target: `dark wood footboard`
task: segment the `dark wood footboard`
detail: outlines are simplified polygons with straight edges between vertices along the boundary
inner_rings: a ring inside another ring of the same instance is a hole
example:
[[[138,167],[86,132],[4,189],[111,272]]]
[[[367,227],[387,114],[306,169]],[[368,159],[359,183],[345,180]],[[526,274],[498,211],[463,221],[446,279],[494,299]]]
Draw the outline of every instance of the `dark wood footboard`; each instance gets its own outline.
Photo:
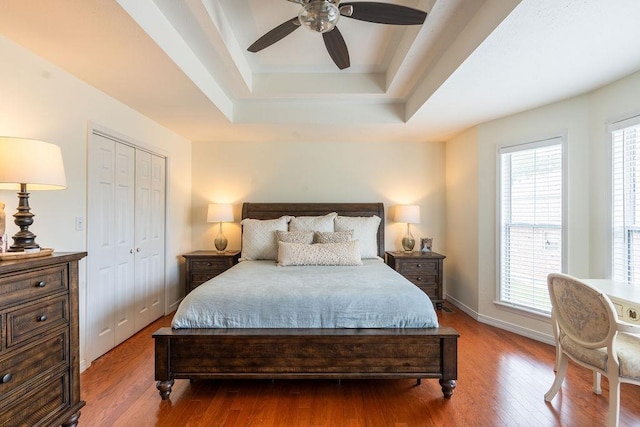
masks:
[[[445,397],[450,398],[456,385],[457,373],[457,341],[459,334],[454,328],[443,327],[432,329],[180,329],[162,328],[152,335],[155,340],[155,378],[162,399],[168,399],[175,379],[273,378],[332,378],[336,379],[361,378],[430,378],[439,379]]]

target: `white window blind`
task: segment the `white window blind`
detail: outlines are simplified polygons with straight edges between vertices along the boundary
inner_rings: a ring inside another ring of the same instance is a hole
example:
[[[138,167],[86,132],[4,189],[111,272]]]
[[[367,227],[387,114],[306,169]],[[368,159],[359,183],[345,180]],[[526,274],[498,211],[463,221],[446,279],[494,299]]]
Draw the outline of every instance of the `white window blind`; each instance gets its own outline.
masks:
[[[611,129],[612,152],[612,271],[613,279],[627,282],[634,285],[640,285],[640,140],[640,116],[617,124]]]
[[[562,182],[563,177],[562,164],[562,140],[558,138],[505,148],[500,151],[501,182],[500,243],[500,281],[499,298],[501,302],[537,311],[549,313],[551,308],[546,281],[548,273],[562,271],[563,219]]]

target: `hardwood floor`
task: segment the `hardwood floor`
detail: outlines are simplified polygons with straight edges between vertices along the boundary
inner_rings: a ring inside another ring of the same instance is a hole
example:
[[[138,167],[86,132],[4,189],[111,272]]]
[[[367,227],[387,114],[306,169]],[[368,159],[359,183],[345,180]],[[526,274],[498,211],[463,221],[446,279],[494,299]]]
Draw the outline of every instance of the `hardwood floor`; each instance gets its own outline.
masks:
[[[458,385],[451,400],[444,400],[437,380],[423,380],[419,386],[412,380],[344,380],[340,383],[324,380],[279,380],[274,382],[254,380],[198,381],[177,380],[169,401],[162,401],[155,388],[152,333],[159,327],[169,325],[171,317],[164,317],[94,362],[81,376],[82,399],[87,400],[79,421],[80,426],[313,426],[321,427],[392,426],[396,427],[429,426],[605,426],[608,412],[608,382],[603,378],[603,393],[600,397],[591,393],[591,372],[571,364],[562,389],[551,404],[544,403],[543,396],[553,382],[553,347],[477,322],[454,308],[454,313],[439,312],[440,324],[454,327],[460,332]],[[622,384],[620,426],[640,426],[640,387]]]

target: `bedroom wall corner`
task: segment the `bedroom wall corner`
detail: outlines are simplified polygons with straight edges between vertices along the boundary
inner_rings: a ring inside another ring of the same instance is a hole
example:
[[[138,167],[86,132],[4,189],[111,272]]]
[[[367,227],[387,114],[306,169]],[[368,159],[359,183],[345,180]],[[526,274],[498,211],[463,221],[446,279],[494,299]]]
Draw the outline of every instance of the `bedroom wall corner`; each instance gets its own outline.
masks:
[[[39,139],[59,145],[62,150],[68,188],[62,191],[33,192],[29,201],[36,216],[32,231],[37,234],[38,242],[57,251],[83,251],[87,249],[86,230],[76,230],[75,217],[87,218],[87,146],[88,130],[93,123],[161,149],[168,156],[167,191],[167,253],[165,265],[166,277],[167,307],[180,285],[178,255],[191,249],[191,223],[188,215],[191,198],[191,180],[183,177],[191,175],[191,142],[161,126],[155,122],[4,37],[0,35],[0,55],[4,60],[0,72],[0,91],[3,101],[0,105],[0,135]],[[89,366],[85,356],[87,314],[86,309],[87,273],[85,259],[80,262],[80,348],[81,370]],[[16,193],[11,191],[0,191],[0,200],[7,204],[6,212],[12,214],[17,204]],[[18,229],[9,220],[6,233],[12,236]]]
[[[478,237],[479,233],[478,212],[478,144],[477,128],[473,127],[446,142],[446,180],[445,184],[446,194],[446,249],[445,276],[446,280],[445,297],[451,299],[455,304],[466,307],[469,312],[478,312],[478,258],[479,246]]]

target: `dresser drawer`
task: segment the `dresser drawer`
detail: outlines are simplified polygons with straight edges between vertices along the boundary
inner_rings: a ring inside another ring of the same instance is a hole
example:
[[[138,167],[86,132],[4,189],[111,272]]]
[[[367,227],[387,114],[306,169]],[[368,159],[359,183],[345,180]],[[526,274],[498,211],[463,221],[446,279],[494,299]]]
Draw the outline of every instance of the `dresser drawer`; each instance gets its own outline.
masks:
[[[227,259],[213,259],[207,260],[192,261],[191,268],[193,273],[197,273],[208,272],[218,273],[227,269],[232,266],[232,262]]]
[[[6,315],[7,331],[7,343],[6,347],[10,348],[44,332],[52,329],[58,326],[63,326],[69,324],[69,307],[67,294],[58,297],[48,298],[40,302],[20,307],[12,311],[8,311]]]
[[[439,298],[440,298],[439,293],[439,289],[438,285],[434,283],[433,285],[418,285],[419,287],[430,299],[435,300]]]
[[[19,274],[7,275],[0,278],[0,306],[7,306],[14,303],[38,298],[62,290],[66,290],[68,286],[66,264]]]
[[[69,376],[68,372],[60,372],[39,384],[19,398],[12,397],[6,402],[0,399],[0,405],[3,409],[0,413],[0,426],[49,426],[58,417],[71,407]]]
[[[437,275],[439,265],[438,261],[432,260],[420,260],[416,261],[412,260],[403,260],[398,263],[398,269],[397,271],[404,275],[410,274],[429,273]]]
[[[43,341],[39,341],[27,346],[21,350],[19,354],[12,354],[0,360],[0,399],[3,399],[16,389],[22,386],[29,385],[28,382],[48,371],[58,370],[70,366],[66,349],[69,344],[68,339],[68,331],[64,330],[59,333]]]

